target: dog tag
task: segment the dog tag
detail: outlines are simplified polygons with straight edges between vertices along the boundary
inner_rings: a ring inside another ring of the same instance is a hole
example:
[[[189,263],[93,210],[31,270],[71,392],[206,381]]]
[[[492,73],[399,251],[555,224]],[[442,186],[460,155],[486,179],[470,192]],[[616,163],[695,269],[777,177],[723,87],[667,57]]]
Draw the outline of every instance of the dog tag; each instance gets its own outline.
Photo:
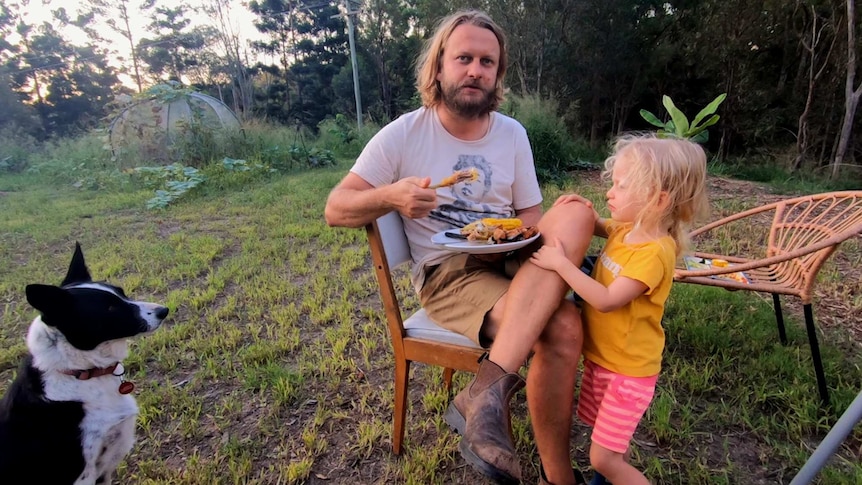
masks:
[[[131,393],[134,389],[134,387],[135,387],[133,383],[128,381],[123,381],[120,385],[118,390],[120,394],[127,394]]]

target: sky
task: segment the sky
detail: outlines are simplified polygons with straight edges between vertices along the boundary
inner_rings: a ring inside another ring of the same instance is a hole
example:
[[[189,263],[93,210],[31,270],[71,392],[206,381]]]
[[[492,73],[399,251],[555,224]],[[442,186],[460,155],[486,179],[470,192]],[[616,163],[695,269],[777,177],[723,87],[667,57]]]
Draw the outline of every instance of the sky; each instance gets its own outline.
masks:
[[[65,8],[70,17],[74,17],[78,11],[82,9],[86,2],[78,0],[30,0],[29,6],[23,9],[25,19],[28,23],[35,24],[50,20],[52,11],[61,7]],[[259,35],[253,24],[254,15],[250,12],[238,0],[231,0],[233,16],[233,28],[243,39],[258,39]],[[149,22],[148,16],[138,12],[143,0],[130,0],[130,10],[137,15],[132,15],[131,27],[134,37],[138,39],[151,35],[146,31],[146,26]],[[111,40],[111,49],[116,51],[116,55],[128,59],[132,58],[127,40],[106,26],[101,31],[105,37]],[[77,45],[85,45],[88,41],[86,35],[78,29],[71,27],[61,31],[66,39]],[[157,5],[168,7],[175,7],[181,4],[191,7],[199,7],[207,3],[205,0],[157,0]],[[205,16],[191,13],[189,17],[194,25],[213,24],[212,20]],[[131,87],[133,84],[130,76],[121,73],[120,77],[123,82]],[[115,60],[111,64],[125,71],[125,67],[121,65],[119,61]],[[16,3],[21,1],[12,0]]]

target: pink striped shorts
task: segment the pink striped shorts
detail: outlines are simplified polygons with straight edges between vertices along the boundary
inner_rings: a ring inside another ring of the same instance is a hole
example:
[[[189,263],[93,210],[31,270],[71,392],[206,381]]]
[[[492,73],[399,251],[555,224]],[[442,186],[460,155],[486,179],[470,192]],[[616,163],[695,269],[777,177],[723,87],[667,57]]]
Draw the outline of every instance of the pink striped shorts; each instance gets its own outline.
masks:
[[[626,451],[638,425],[653,398],[658,375],[647,377],[630,377],[615,373],[585,359],[577,411],[579,418],[585,423],[593,427],[591,441],[611,451],[622,453]]]

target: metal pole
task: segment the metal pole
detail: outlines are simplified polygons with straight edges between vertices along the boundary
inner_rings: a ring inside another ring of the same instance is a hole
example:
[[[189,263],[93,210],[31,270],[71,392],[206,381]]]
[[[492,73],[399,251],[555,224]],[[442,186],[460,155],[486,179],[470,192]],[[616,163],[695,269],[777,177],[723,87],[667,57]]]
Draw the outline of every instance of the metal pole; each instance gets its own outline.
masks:
[[[862,392],[860,392],[848,408],[842,415],[836,423],[790,483],[790,485],[803,485],[811,482],[839,447],[857,423],[862,422]]]
[[[354,29],[354,25],[352,19],[352,13],[350,10],[349,0],[344,0],[348,30],[349,43],[353,76],[354,91],[356,108],[357,124],[358,128],[362,129],[362,111],[357,58],[355,50]]]

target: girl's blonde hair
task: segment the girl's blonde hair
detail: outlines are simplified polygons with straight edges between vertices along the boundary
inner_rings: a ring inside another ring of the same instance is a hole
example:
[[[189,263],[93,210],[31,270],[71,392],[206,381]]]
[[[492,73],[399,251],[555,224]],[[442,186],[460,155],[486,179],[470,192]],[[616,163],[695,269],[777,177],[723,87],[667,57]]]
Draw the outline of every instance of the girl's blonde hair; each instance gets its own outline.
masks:
[[[689,229],[694,222],[707,214],[709,207],[706,190],[706,155],[701,146],[688,140],[675,138],[659,138],[652,134],[623,135],[615,142],[613,153],[605,162],[603,177],[609,178],[616,162],[622,156],[631,157],[628,176],[634,196],[644,204],[636,217],[634,225],[639,226],[666,228],[677,245],[677,255],[686,250],[689,242],[687,235]],[[662,206],[660,197],[663,192],[667,194],[666,203]]]
[[[500,27],[485,13],[477,10],[467,10],[454,13],[440,20],[433,36],[425,42],[424,48],[418,59],[416,71],[417,80],[416,85],[424,107],[431,108],[436,106],[442,102],[442,92],[436,77],[440,69],[441,59],[447,43],[456,27],[464,24],[471,25],[490,30],[497,38],[500,50],[500,55],[495,85],[495,99],[490,108],[492,111],[497,109],[504,98],[504,77],[506,73],[508,61],[505,35]]]

